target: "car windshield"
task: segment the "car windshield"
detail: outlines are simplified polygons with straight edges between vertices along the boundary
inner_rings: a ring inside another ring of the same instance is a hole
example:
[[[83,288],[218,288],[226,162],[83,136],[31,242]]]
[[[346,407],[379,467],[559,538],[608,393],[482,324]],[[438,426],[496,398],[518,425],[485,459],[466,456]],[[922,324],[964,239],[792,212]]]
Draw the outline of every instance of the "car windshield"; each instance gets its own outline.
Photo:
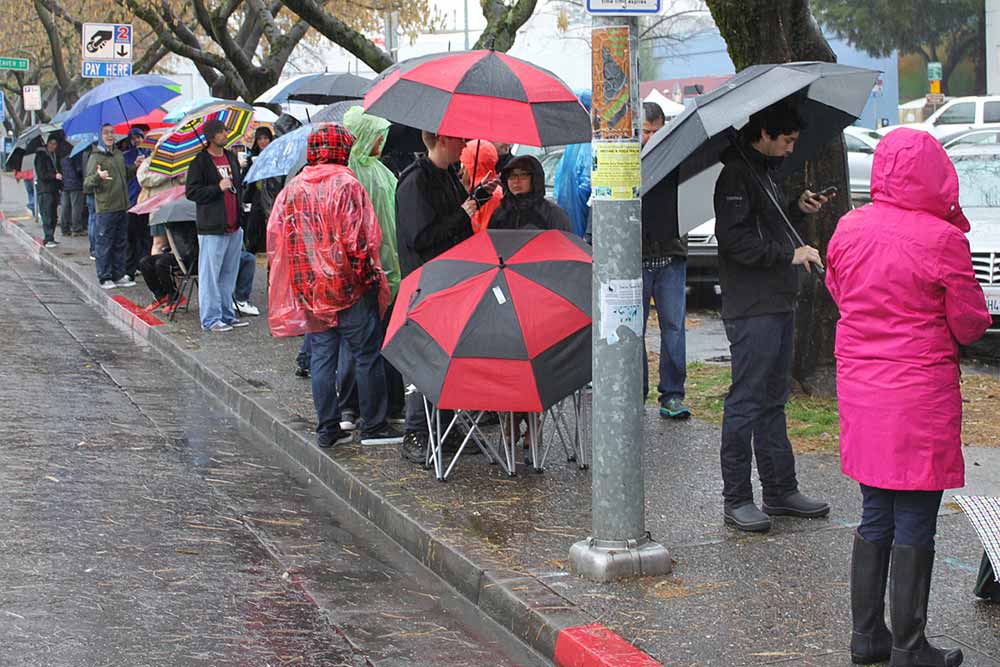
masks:
[[[953,158],[959,180],[960,192],[960,203],[963,208],[988,207],[989,208],[1000,207],[1000,153],[975,155],[957,157]]]

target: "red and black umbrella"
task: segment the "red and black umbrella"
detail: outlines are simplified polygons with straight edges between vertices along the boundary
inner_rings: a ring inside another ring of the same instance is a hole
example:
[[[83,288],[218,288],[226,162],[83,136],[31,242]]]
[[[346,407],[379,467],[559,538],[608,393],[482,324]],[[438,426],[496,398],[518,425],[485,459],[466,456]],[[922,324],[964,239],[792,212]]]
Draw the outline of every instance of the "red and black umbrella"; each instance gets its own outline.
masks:
[[[570,88],[555,75],[528,62],[491,50],[473,51],[432,55],[406,60],[384,71],[365,95],[364,106],[367,112],[397,123],[447,136],[540,146],[587,142],[591,140],[590,116]]]
[[[591,250],[575,235],[559,231],[488,230],[472,237],[414,271],[402,281],[384,342],[383,355],[434,404],[443,409],[482,410],[509,412],[543,412],[591,380]]]

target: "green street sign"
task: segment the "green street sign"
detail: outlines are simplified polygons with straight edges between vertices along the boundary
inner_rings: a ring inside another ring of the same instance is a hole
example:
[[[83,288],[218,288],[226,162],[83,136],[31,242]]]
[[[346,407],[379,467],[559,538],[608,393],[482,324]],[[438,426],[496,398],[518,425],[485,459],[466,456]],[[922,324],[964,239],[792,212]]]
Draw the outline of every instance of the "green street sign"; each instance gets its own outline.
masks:
[[[929,62],[927,69],[929,81],[941,81],[943,73],[943,68],[941,62]]]
[[[29,60],[25,58],[20,58],[0,57],[0,70],[6,70],[27,71],[29,67]]]

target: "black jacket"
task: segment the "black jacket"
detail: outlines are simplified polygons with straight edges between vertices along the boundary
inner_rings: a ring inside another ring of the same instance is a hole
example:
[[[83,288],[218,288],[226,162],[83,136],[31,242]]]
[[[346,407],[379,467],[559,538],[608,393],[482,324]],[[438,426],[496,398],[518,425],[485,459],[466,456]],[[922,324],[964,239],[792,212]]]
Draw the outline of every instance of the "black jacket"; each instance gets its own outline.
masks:
[[[461,207],[467,197],[467,193],[453,168],[439,169],[426,157],[421,157],[400,174],[396,192],[396,227],[398,252],[402,278],[438,255],[446,251],[472,235],[471,219]]]
[[[775,206],[758,184],[752,173],[734,147],[722,154],[723,169],[715,187],[714,206],[716,215],[715,232],[718,241],[720,284],[722,292],[722,317],[726,319],[793,312],[799,281],[798,267],[792,265],[795,247],[790,233]],[[793,222],[803,219],[796,200],[789,206],[776,176],[770,170],[768,158],[751,147],[745,147],[744,151],[764,184],[771,188]]]
[[[219,188],[221,177],[207,149],[202,151],[194,158],[187,172],[185,191],[186,198],[196,203],[196,222],[198,234],[224,234],[226,230],[226,219],[224,193]],[[243,189],[242,176],[239,163],[235,155],[227,149],[224,153],[228,160],[236,193],[238,224],[242,227],[244,223],[241,203],[243,199]]]
[[[687,257],[687,237],[680,237],[679,233],[677,209],[677,185],[673,178],[666,178],[643,196],[641,221],[642,233],[642,256],[644,260],[659,259],[667,256]]]
[[[61,173],[58,154],[51,154],[43,147],[37,151],[35,158],[35,171],[37,183],[36,188],[38,194],[56,194],[61,190],[62,184],[60,180],[56,178],[56,174]]]
[[[509,162],[501,173],[501,183],[503,187],[504,195],[500,205],[490,218],[489,229],[531,229],[572,231],[572,226],[569,217],[559,206],[545,198],[545,177],[543,167],[537,159],[531,156],[520,156]],[[515,168],[531,171],[533,191],[519,196],[511,193],[508,182],[509,172]]]

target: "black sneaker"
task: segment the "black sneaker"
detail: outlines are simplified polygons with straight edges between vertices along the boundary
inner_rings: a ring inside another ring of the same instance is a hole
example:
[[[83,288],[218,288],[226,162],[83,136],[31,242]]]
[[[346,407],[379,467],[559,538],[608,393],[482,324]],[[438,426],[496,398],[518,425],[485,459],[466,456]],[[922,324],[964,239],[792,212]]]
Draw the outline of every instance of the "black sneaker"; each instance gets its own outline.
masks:
[[[345,432],[338,427],[336,431],[328,434],[320,434],[317,438],[317,443],[320,448],[326,449],[334,446],[351,442],[354,438],[353,434]]]
[[[310,372],[309,368],[297,367],[295,371],[295,376],[301,378],[310,378]]]
[[[404,460],[421,465],[425,464],[427,459],[428,434],[420,432],[408,432],[403,436],[403,440],[400,448],[401,456]]]
[[[404,443],[404,433],[395,427],[386,423],[384,426],[376,431],[362,434],[361,441],[362,445],[399,444]]]

